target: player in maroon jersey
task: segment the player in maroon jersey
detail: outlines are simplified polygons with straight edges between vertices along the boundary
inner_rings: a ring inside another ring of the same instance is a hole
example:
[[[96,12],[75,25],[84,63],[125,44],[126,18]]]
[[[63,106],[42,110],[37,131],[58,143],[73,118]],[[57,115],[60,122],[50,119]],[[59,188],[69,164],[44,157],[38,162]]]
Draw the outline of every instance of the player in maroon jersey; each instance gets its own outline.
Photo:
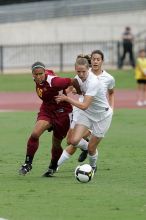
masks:
[[[43,176],[47,177],[51,177],[57,168],[57,162],[61,155],[63,150],[62,151],[61,143],[64,138],[65,137],[70,126],[70,120],[69,116],[72,111],[72,107],[70,103],[64,102],[56,103],[55,99],[54,97],[61,93],[66,94],[65,89],[71,85],[72,85],[77,89],[79,88],[76,79],[65,78],[61,78],[55,75],[53,71],[46,69],[44,64],[40,62],[35,62],[32,66],[32,73],[34,80],[36,84],[36,90],[37,94],[42,101],[39,113],[38,114],[36,123],[27,143],[27,148],[25,162],[21,167],[19,171],[20,174],[24,175],[29,172],[32,168],[32,164],[34,156],[38,148],[39,144],[39,139],[43,132],[47,130],[49,131],[53,130],[52,143],[52,147],[51,151],[52,155],[51,161],[49,167],[47,171]]]

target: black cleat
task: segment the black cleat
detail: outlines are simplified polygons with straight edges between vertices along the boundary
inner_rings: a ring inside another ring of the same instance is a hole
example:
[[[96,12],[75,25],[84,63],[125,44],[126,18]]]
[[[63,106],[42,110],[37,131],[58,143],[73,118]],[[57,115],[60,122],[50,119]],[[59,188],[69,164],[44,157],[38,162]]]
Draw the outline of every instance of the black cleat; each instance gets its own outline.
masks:
[[[93,167],[92,168],[95,174],[97,170],[97,166]]]
[[[57,171],[53,169],[51,169],[49,167],[48,171],[43,174],[43,177],[53,177],[53,174]]]
[[[56,161],[52,161],[52,159],[48,168],[47,172],[46,172],[41,176],[46,177],[53,177],[54,174],[57,170],[57,166],[58,168],[57,163]]]
[[[79,155],[78,162],[82,162],[87,158],[88,152],[87,150],[82,150],[81,154]]]
[[[30,164],[26,164],[22,165],[19,171],[20,176],[21,175],[26,175],[29,171],[30,173],[31,168],[32,170],[32,165]]]

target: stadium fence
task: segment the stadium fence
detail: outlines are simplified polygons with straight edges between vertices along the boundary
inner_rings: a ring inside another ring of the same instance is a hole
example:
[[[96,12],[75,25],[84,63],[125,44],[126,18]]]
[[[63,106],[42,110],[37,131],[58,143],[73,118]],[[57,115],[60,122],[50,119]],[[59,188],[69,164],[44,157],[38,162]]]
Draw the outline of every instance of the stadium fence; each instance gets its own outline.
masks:
[[[115,68],[118,67],[119,59],[121,55],[122,51],[122,43],[118,41],[109,41],[107,42],[101,41],[99,42],[77,42],[73,43],[43,44],[19,45],[6,45],[0,46],[0,73],[15,72],[23,73],[29,71],[31,66],[34,62],[39,61],[43,62],[48,68],[52,68],[56,71],[60,71],[60,72],[68,70],[73,70],[74,66],[75,60],[78,54],[90,54],[94,50],[99,49],[103,51],[105,56],[105,65],[111,68]],[[135,42],[134,51],[136,56],[137,51],[142,48],[146,49],[146,40],[140,40]],[[128,56],[127,58],[126,64],[128,64]]]

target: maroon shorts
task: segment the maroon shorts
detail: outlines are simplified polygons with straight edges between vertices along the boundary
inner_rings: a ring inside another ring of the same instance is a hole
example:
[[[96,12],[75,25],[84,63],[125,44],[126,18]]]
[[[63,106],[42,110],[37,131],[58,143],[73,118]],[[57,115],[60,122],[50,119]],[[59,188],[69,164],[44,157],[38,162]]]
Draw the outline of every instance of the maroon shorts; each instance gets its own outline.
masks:
[[[48,112],[50,111],[45,111],[43,110],[45,109],[41,108],[39,113],[38,114],[37,121],[40,120],[44,120],[50,122],[53,128],[53,134],[57,139],[61,140],[66,137],[68,131],[70,127],[70,119],[69,115],[70,113],[55,111],[51,112],[53,111]]]

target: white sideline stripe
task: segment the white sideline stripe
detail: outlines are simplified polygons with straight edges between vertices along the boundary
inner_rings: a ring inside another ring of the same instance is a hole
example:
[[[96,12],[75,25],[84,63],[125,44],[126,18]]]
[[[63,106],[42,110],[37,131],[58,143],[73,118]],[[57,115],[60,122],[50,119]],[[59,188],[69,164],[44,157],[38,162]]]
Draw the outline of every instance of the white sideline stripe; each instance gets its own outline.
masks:
[[[0,220],[6,220],[8,219],[2,218],[0,218]]]

